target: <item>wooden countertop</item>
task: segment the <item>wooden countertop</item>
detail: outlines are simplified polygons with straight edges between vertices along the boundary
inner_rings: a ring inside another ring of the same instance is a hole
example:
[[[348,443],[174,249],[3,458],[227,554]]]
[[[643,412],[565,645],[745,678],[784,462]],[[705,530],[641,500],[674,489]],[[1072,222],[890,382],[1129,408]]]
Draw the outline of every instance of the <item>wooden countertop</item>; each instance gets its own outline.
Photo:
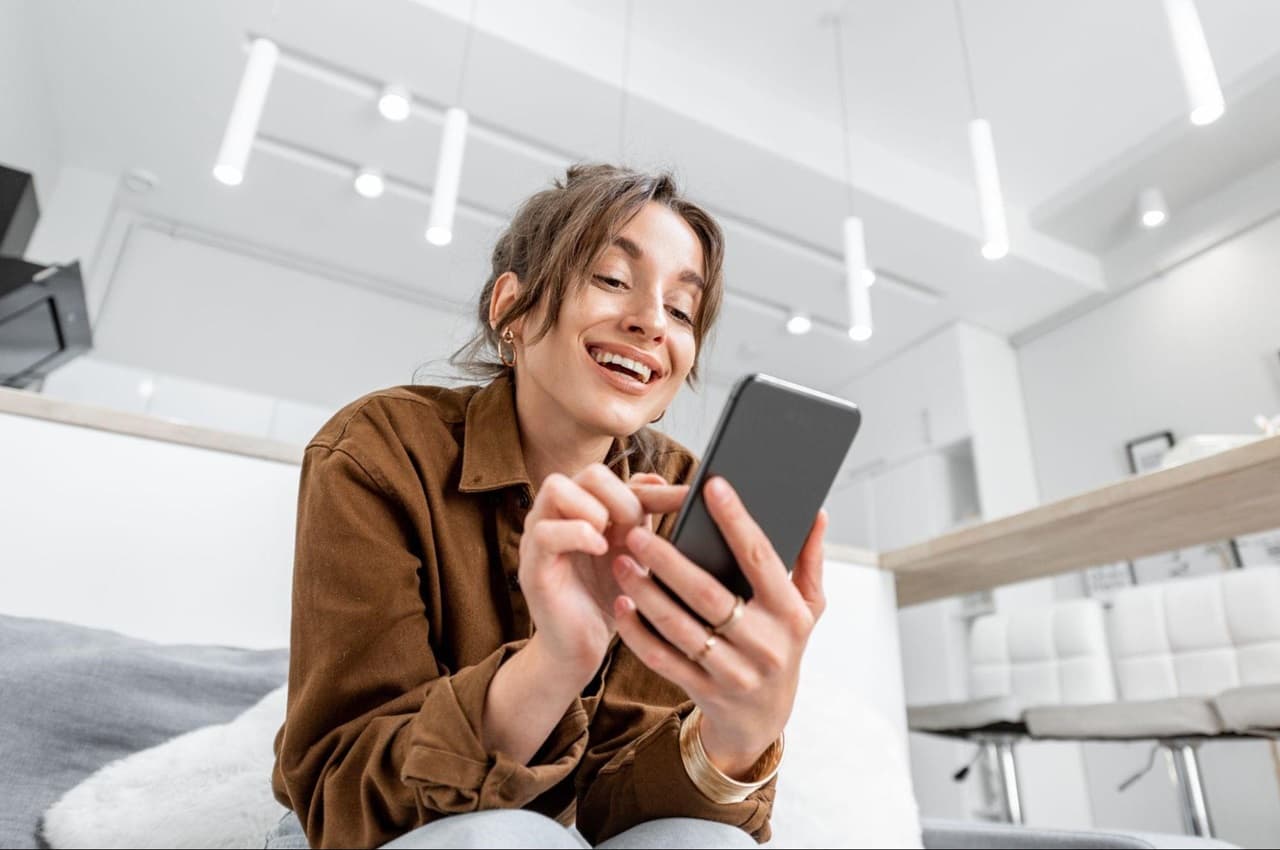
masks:
[[[1275,436],[1170,469],[1138,476],[1016,515],[955,531],[930,541],[879,555],[880,566],[895,573],[899,605],[908,605],[1096,565],[1125,560],[1280,527],[1280,436]]]
[[[0,387],[0,414],[12,414],[143,438],[164,441],[216,451],[231,453],[296,465],[301,463],[303,446],[175,422],[156,417],[118,411],[52,398],[35,393]]]

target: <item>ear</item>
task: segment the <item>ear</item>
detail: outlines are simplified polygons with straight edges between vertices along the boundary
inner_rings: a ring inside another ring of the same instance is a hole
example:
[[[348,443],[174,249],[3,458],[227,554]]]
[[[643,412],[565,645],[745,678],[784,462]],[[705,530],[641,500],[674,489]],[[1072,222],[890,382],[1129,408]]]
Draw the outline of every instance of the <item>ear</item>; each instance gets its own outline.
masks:
[[[510,309],[515,302],[519,294],[520,282],[516,274],[508,270],[496,279],[491,296],[489,308],[489,321],[491,328],[495,328],[500,320]],[[510,328],[518,334],[521,329],[522,321],[517,319]]]

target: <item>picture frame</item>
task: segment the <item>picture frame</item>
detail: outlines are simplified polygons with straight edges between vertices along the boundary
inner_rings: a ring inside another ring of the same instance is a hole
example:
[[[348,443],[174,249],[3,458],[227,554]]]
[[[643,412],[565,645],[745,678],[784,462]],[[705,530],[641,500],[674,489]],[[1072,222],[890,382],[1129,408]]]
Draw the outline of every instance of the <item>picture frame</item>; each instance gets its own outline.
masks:
[[[1166,430],[1142,436],[1129,441],[1125,445],[1126,455],[1131,473],[1136,475],[1158,470],[1165,455],[1174,445],[1175,440],[1172,432]]]

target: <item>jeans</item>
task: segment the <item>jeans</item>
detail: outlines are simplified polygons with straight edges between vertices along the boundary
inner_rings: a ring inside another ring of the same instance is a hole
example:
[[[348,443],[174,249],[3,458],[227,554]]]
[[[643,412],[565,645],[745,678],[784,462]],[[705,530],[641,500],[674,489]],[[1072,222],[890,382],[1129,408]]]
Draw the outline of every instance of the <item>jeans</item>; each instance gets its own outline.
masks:
[[[386,844],[384,848],[411,848],[415,850],[431,848],[563,848],[567,850],[581,850],[592,846],[574,829],[564,827],[552,819],[531,811],[512,809],[508,810],[491,810],[444,817],[418,828]],[[733,826],[711,821],[689,818],[666,818],[644,822],[599,844],[598,848],[753,848],[757,844],[748,834]],[[267,837],[267,850],[305,850],[308,846],[299,821],[294,813],[288,812]]]

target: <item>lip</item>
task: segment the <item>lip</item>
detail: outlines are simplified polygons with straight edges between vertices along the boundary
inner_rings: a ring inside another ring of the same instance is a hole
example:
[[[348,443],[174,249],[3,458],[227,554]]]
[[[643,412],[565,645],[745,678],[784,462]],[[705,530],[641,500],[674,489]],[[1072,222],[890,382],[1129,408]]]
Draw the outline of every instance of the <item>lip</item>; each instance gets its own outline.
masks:
[[[640,396],[647,395],[664,376],[660,367],[655,367],[653,358],[648,356],[635,356],[635,350],[624,346],[591,343],[583,348],[584,355],[595,371],[615,388],[629,395]],[[595,360],[591,353],[590,348],[598,348],[642,362],[653,370],[650,380],[644,384],[607,368]]]
[[[630,346],[620,344],[597,342],[589,342],[584,346],[590,358],[590,348],[598,348],[636,361],[648,366],[652,373],[649,381],[646,386],[651,385],[666,375],[665,371],[660,363],[655,357],[648,353]]]

